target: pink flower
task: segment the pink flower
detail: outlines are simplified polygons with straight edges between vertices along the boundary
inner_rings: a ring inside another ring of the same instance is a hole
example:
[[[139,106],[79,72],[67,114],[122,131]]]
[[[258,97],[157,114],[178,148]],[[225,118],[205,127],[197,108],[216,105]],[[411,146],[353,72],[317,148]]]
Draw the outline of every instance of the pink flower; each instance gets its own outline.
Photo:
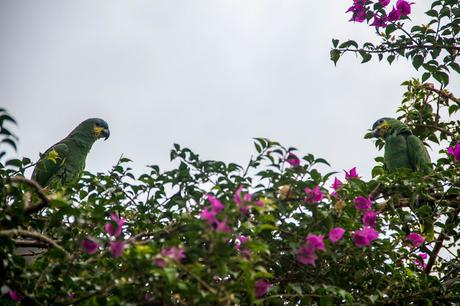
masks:
[[[338,197],[337,192],[343,185],[343,183],[336,177],[335,176],[333,184],[331,186],[334,190],[331,194],[332,196],[337,197]]]
[[[258,298],[266,294],[270,287],[271,289],[272,285],[264,280],[257,280],[255,284],[255,294],[257,298]]]
[[[409,240],[412,244],[414,248],[418,248],[419,247],[423,244],[425,240],[424,237],[417,233],[410,232],[406,237],[406,240]]]
[[[336,228],[331,229],[328,234],[328,239],[329,237],[330,242],[334,244],[335,243],[341,239],[342,239],[343,236],[346,230],[340,227],[336,227]]]
[[[313,188],[315,189],[311,189],[307,187],[305,189],[306,194],[307,192],[307,198],[306,196],[305,202],[306,202],[311,204],[320,202],[323,198],[324,195],[323,194],[319,186],[317,186]]]
[[[348,21],[363,22],[366,18],[366,10],[364,4],[364,0],[354,0],[354,3],[351,7],[350,6],[346,12],[352,12],[353,14],[352,18]]]
[[[126,220],[120,217],[115,213],[110,213],[112,221],[105,224],[104,228],[106,232],[112,236],[117,237],[121,234],[122,230],[122,227]]]
[[[162,256],[171,258],[174,261],[179,262],[183,259],[185,258],[185,253],[184,249],[179,247],[174,246],[170,248],[166,248],[162,249],[161,254]]]
[[[363,211],[369,210],[372,206],[372,202],[370,198],[371,197],[366,198],[363,196],[356,196],[354,200],[356,210],[357,209]]]
[[[297,261],[305,265],[311,265],[315,266],[317,257],[315,253],[315,251],[313,247],[306,245],[302,245],[304,246],[299,247],[297,251]]]
[[[250,202],[252,199],[252,195],[249,193],[245,194],[242,198],[241,195],[241,193],[243,189],[243,186],[240,186],[235,192],[234,197],[234,201],[237,205],[239,208],[241,213],[246,214],[250,213],[249,212],[249,208],[246,204],[245,206],[245,202]]]
[[[19,302],[24,298],[15,291],[14,290],[10,290],[9,293],[10,298],[14,301],[17,302]]]
[[[265,205],[264,202],[263,202],[260,200],[256,200],[254,203],[255,206],[263,207]]]
[[[110,251],[113,257],[116,258],[117,258],[123,255],[125,244],[125,242],[123,241],[110,241]]]
[[[249,239],[248,237],[241,235],[236,237],[237,241],[236,245],[237,247],[237,249],[239,249],[241,245],[246,243]]]
[[[164,268],[166,266],[166,262],[164,258],[160,256],[158,256],[154,258],[154,264],[159,267],[162,268]]]
[[[344,182],[342,182],[336,177],[335,176],[334,181],[331,187],[336,191],[342,187],[343,183]]]
[[[388,18],[386,19],[390,22],[393,22],[399,20],[401,15],[400,11],[394,7],[393,7],[392,11],[388,14]]]
[[[379,0],[380,5],[383,7],[387,6],[390,2],[390,0]]]
[[[447,149],[448,153],[449,154],[453,156],[456,161],[460,161],[460,143],[458,143],[454,146],[456,147],[450,147]]]
[[[294,154],[290,152],[287,157],[286,161],[293,167],[299,166],[300,164],[300,159]]]
[[[413,4],[414,3],[409,3],[405,0],[398,0],[396,4],[396,8],[397,8],[401,15],[401,16],[405,16],[410,14],[411,12],[411,4]]]
[[[354,167],[348,171],[345,171],[345,178],[348,182],[349,181],[353,179],[359,179],[358,173],[357,172],[356,167]]]
[[[208,223],[212,225],[215,221],[215,217],[216,215],[215,211],[211,211],[207,208],[204,208],[200,214],[200,218],[208,221]]]
[[[99,247],[100,247],[100,244],[89,238],[86,238],[81,241],[80,245],[85,251],[87,253],[91,255],[97,252]]]
[[[220,213],[224,208],[224,206],[221,202],[221,201],[216,198],[211,194],[209,194],[208,193],[207,198],[211,205],[212,209],[212,211],[216,214]]]
[[[216,231],[220,232],[231,233],[232,231],[231,227],[227,225],[227,220],[220,221],[216,219],[215,222],[216,227]]]
[[[353,235],[353,239],[356,246],[360,248],[371,245],[372,241],[378,238],[378,232],[374,229],[370,227],[364,227],[363,229],[355,231]]]
[[[364,226],[367,226],[375,228],[377,224],[377,218],[378,212],[372,211],[373,210],[369,210],[365,212],[362,218],[362,219]]]
[[[318,250],[325,251],[325,247],[322,235],[309,234],[306,239],[306,242],[308,246],[312,247],[315,251]]]
[[[425,253],[419,253],[418,256],[419,258],[414,260],[414,264],[416,264],[420,270],[421,270],[425,269],[427,264],[426,261],[428,257],[429,256]]]
[[[387,18],[386,16],[378,17],[378,16],[374,14],[374,19],[370,26],[374,26],[378,28],[381,27],[386,27],[387,25]]]

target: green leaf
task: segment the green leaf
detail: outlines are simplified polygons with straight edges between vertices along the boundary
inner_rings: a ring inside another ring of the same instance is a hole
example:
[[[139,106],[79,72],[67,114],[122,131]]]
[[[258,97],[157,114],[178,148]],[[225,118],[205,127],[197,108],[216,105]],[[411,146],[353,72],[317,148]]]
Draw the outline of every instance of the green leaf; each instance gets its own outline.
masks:
[[[361,49],[359,51],[360,56],[361,54],[362,59],[363,59],[361,63],[365,63],[371,60],[372,56],[371,54],[366,52],[365,50]]]
[[[396,57],[392,54],[388,56],[387,59],[388,63],[391,65],[395,58]]]
[[[425,72],[422,76],[422,83],[429,79],[431,77],[431,73],[427,72]]]
[[[334,65],[336,65],[340,57],[341,53],[338,49],[332,49],[330,52],[330,58],[334,63]]]
[[[337,39],[332,39],[332,43],[334,48],[337,48],[337,46],[339,42],[339,40]]]
[[[420,69],[419,68],[423,63],[424,57],[421,55],[417,55],[413,57],[412,62],[413,65],[416,70]]]

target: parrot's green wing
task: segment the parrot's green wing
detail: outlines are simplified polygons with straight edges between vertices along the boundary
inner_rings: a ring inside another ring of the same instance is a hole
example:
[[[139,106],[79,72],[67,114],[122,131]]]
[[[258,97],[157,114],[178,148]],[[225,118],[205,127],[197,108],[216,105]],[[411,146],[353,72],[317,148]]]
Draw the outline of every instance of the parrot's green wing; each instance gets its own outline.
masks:
[[[408,154],[411,165],[414,170],[423,172],[424,173],[428,173],[432,171],[432,166],[430,157],[426,148],[421,140],[417,137],[413,135],[407,136],[407,146]]]
[[[47,150],[41,157],[36,166],[32,175],[32,179],[36,181],[43,187],[49,186],[52,181],[54,182],[65,174],[65,167],[66,159],[69,153],[69,147],[64,143],[58,143]]]

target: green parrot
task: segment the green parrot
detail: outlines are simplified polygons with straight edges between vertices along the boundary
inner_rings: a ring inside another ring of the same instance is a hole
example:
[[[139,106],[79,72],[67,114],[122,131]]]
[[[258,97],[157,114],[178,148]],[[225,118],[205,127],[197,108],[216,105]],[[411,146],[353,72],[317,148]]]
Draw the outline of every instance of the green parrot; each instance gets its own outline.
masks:
[[[421,140],[417,136],[413,135],[409,127],[397,119],[389,118],[381,118],[374,123],[372,128],[374,137],[381,138],[385,141],[384,152],[384,161],[386,169],[390,172],[403,168],[419,171],[426,174],[432,172],[432,166],[430,157],[426,148]]]
[[[70,186],[78,181],[85,167],[86,158],[93,144],[97,139],[104,138],[107,140],[110,134],[108,125],[104,120],[97,118],[92,118],[84,121],[77,126],[68,136],[49,148],[44,154],[41,154],[40,158],[35,167],[32,175],[32,179],[39,183],[43,188],[48,187],[53,189]]]

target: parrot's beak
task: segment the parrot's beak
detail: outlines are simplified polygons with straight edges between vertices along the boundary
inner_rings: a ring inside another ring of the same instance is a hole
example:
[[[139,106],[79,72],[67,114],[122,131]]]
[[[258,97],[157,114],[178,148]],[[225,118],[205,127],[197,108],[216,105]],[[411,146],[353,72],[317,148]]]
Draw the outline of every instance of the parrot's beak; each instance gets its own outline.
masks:
[[[374,138],[380,138],[380,131],[378,128],[373,130],[373,134]]]
[[[107,140],[109,138],[110,134],[110,130],[107,128],[108,129],[103,129],[101,135],[101,139],[103,136],[104,140]]]

